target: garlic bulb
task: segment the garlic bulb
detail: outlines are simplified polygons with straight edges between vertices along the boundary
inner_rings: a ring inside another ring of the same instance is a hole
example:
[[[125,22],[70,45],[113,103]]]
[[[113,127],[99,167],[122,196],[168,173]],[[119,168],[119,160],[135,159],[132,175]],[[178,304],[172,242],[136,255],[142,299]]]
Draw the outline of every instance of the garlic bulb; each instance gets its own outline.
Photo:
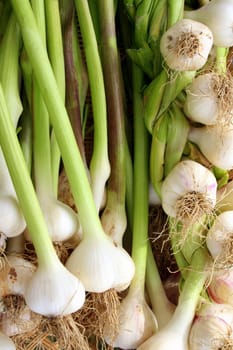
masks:
[[[233,310],[232,306],[225,304],[207,303],[209,304],[204,304],[201,308],[197,310],[197,315],[191,328],[189,336],[189,350],[209,350],[228,349],[232,348],[233,344]]]
[[[53,242],[61,242],[67,240],[77,233],[80,239],[81,237],[81,230],[77,214],[69,206],[54,198],[49,198],[49,196],[43,200],[41,208],[45,218],[51,238]],[[26,229],[25,234],[25,238],[30,241],[31,240],[30,235]]]
[[[7,336],[1,332],[0,333],[0,350],[16,350],[16,347],[11,339]]]
[[[106,235],[99,237],[84,235],[84,237],[79,245],[76,247],[67,260],[66,265],[69,271],[70,271],[80,279],[84,285],[86,291],[93,292],[103,292],[109,289],[114,288],[118,290],[118,291],[126,289],[129,285],[134,275],[135,269],[133,261],[129,254],[121,247],[111,240],[111,238]]]
[[[209,230],[206,237],[206,245],[217,265],[217,267],[225,268],[229,266],[230,268],[233,264],[233,211],[225,211],[217,216],[213,224]]]
[[[221,47],[231,47],[233,44],[233,36],[232,31],[233,23],[233,19],[232,15],[233,11],[233,0],[211,0],[209,3],[203,6],[196,10],[190,11],[184,11],[184,17],[198,21],[203,23],[210,28],[213,34],[213,40],[215,45]]]
[[[52,261],[52,263],[45,266],[44,264],[40,263],[36,271],[28,282],[24,295],[25,301],[32,311],[49,317],[52,316],[58,316],[70,314],[80,309],[84,303],[85,297],[85,291],[82,283],[63,266],[61,262],[57,259],[56,261]]]
[[[230,123],[232,119],[231,112],[233,108],[233,88],[232,79],[228,76],[210,72],[211,73],[202,74],[193,79],[192,83],[188,86],[186,90],[187,96],[184,105],[184,110],[188,118],[193,121],[201,123],[207,125],[213,125],[220,122],[226,123]]]
[[[212,172],[202,165],[192,160],[183,160],[174,167],[165,179],[161,188],[162,206],[166,214],[175,218],[183,217],[185,220],[186,210],[187,212],[187,219],[189,215],[194,215],[194,209],[198,214],[202,215],[213,209],[216,203],[216,198],[217,182]]]
[[[230,269],[225,269],[215,270],[213,274],[213,275],[210,276],[210,281],[208,287],[208,293],[212,300],[218,303],[224,303],[233,306],[233,270],[232,268]]]
[[[199,22],[187,19],[182,19],[175,24],[171,27],[162,35],[160,43],[160,50],[163,57],[169,68],[174,70],[181,71],[195,71],[203,67],[206,62],[213,44],[213,37],[211,32],[209,28],[205,25]]]
[[[26,224],[16,196],[10,194],[2,195],[0,193],[0,210],[1,214],[0,225],[0,232],[2,232],[8,237],[13,237],[18,235],[22,233],[26,226]]]
[[[138,295],[134,288],[133,292],[129,291],[129,292],[120,305],[118,312],[119,322],[119,327],[118,334],[112,340],[110,331],[107,324],[104,330],[104,337],[106,342],[115,348],[115,347],[123,349],[135,349],[143,342],[151,336],[157,331],[157,323],[156,318],[152,311],[149,307],[144,298]]]
[[[227,127],[222,127],[217,124],[209,127],[204,126],[199,128],[195,127],[191,128],[189,135],[189,140],[196,144],[200,149],[202,153],[208,160],[213,165],[222,169],[229,170],[233,168],[233,129],[231,125]]]
[[[31,262],[26,260],[19,256],[8,255],[5,263],[3,267],[0,271],[0,296],[2,297],[11,294],[15,294],[24,295],[25,289],[28,282],[32,276],[36,268]]]

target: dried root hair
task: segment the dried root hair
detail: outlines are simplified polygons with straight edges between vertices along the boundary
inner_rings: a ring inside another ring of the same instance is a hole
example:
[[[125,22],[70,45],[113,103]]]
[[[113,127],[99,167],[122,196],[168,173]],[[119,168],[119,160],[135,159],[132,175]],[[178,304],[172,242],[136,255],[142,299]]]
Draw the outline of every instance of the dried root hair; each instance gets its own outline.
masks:
[[[187,193],[178,199],[176,203],[176,211],[177,215],[175,219],[170,221],[169,233],[172,240],[176,242],[175,247],[173,245],[173,250],[176,249],[179,251],[184,245],[186,241],[191,239],[195,244],[195,242],[199,245],[204,240],[206,235],[206,231],[213,219],[216,215],[215,210],[210,200],[204,194],[194,191],[192,191]]]
[[[40,324],[37,328],[30,332],[20,335],[16,335],[13,340],[17,346],[17,350],[36,350],[34,349],[43,350],[58,350],[62,349],[71,350],[90,350],[86,339],[84,335],[84,330],[74,319],[72,315],[68,315],[68,316],[52,318],[42,317]]]
[[[107,324],[111,332],[110,337],[112,340],[116,337],[119,331],[119,326],[118,311],[120,304],[120,298],[118,294],[115,289],[111,289],[102,293],[88,293],[84,305],[80,310],[73,314],[75,319],[83,326],[85,330],[85,334],[90,342],[90,346],[96,346],[96,349],[98,344],[101,344],[103,349],[112,349],[112,347],[105,344],[104,339],[104,330]]]
[[[33,312],[29,308],[26,304],[23,297],[18,295],[8,295],[2,299],[3,306],[3,310],[1,318],[1,328],[3,332],[9,336],[13,336],[33,331],[41,322],[42,316]]]
[[[211,343],[211,349],[214,350],[232,350],[233,348],[233,338],[231,334],[224,336],[219,336],[214,338]]]

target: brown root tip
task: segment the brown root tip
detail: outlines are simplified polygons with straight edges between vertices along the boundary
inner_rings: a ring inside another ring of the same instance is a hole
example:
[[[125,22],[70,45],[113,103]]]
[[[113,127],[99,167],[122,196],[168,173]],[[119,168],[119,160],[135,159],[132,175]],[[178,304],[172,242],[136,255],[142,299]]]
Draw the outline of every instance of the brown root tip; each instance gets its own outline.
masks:
[[[200,43],[198,38],[195,34],[190,31],[191,32],[185,32],[180,35],[177,40],[174,47],[174,51],[178,57],[182,56],[191,58],[198,54],[200,49]]]

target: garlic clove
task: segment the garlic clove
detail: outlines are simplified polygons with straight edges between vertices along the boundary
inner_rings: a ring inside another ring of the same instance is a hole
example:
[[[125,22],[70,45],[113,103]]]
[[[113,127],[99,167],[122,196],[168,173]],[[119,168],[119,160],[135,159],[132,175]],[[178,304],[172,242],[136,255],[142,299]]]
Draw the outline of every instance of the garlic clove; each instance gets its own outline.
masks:
[[[106,342],[115,348],[116,347],[123,349],[134,349],[136,348],[157,331],[157,321],[155,316],[152,311],[149,307],[144,298],[143,299],[134,294],[129,292],[120,305],[118,312],[119,322],[119,330],[117,336],[111,339],[111,330],[109,330],[107,324],[104,330],[104,337]]]
[[[0,333],[0,350],[16,350],[16,347],[12,340],[7,336],[1,332]]]
[[[100,239],[95,237],[84,237],[80,244],[76,247],[67,260],[66,267],[81,280],[85,287],[86,291],[100,293],[115,287],[118,291],[126,289],[129,285],[134,275],[135,269],[133,261],[129,254],[121,247],[112,241],[111,238],[106,235]]]
[[[85,299],[85,291],[81,282],[71,273],[65,268],[59,260],[55,261],[58,262],[48,266],[40,264],[30,280],[28,282],[24,297],[27,304],[31,310],[39,314],[50,317],[68,315],[78,310],[83,306]]]

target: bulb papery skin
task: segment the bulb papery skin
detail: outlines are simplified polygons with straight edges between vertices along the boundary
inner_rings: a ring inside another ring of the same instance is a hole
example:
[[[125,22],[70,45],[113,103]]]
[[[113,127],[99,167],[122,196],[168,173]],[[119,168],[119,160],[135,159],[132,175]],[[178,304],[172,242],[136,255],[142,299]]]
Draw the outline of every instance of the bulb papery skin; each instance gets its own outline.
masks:
[[[189,337],[189,350],[215,350],[222,349],[221,345],[223,345],[225,340],[229,341],[230,339],[233,340],[233,332],[232,328],[233,322],[233,309],[230,305],[224,304],[220,304],[210,303],[205,305],[198,310],[198,314],[194,321],[190,330]]]
[[[233,11],[233,0],[211,0],[209,3],[203,6],[196,10],[190,11],[184,11],[184,17],[187,18],[202,22],[209,27],[213,34],[214,45],[221,47],[229,47],[233,45],[233,34],[232,36],[233,19],[232,15]]]
[[[233,308],[233,269],[231,268],[232,269],[227,269],[221,270],[221,269],[214,271],[213,275],[211,277],[210,282],[208,286],[208,293],[210,297],[214,302],[222,304],[228,304],[232,306]]]
[[[160,50],[163,57],[169,68],[174,70],[181,71],[195,71],[203,67],[206,62],[213,44],[213,37],[211,32],[209,28],[201,23],[188,19],[182,19],[175,24],[171,27],[162,35],[160,43]]]
[[[176,205],[177,200],[186,194],[191,192],[202,193],[208,201],[212,208],[214,208],[216,201],[217,182],[215,177],[212,172],[205,167],[199,163],[191,160],[185,160],[178,163],[171,171],[165,179],[162,185],[161,190],[162,206],[166,214],[170,216],[175,218],[177,215]]]
[[[66,265],[69,271],[78,277],[84,285],[86,291],[100,293],[108,290],[114,288],[118,291],[126,289],[129,285],[135,273],[135,268],[133,260],[127,252],[120,246],[113,242],[111,238],[106,235],[101,237],[87,236],[84,233],[84,237],[81,242],[73,251],[67,260]]]
[[[12,340],[7,336],[1,332],[0,333],[0,350],[16,350],[16,347]]]
[[[224,255],[226,252],[224,248],[226,245],[227,240],[233,235],[233,211],[225,211],[217,216],[213,224],[209,230],[208,231],[206,238],[206,244],[208,249],[211,254],[211,256],[215,259]]]
[[[108,324],[104,330],[104,337],[106,342],[111,346],[123,349],[135,349],[147,339],[153,335],[157,330],[158,327],[156,318],[152,311],[149,307],[144,298],[134,293],[129,292],[120,305],[118,312],[119,322],[119,331],[117,335],[114,339],[111,339],[111,334],[108,329]]]
[[[83,306],[85,299],[85,291],[83,285],[74,275],[69,272],[59,260],[58,260],[48,266],[44,266],[43,264],[39,264],[38,268],[28,283],[24,296],[26,303],[32,311],[45,316],[51,317],[68,315],[78,310]]]
[[[30,279],[33,275],[36,268],[31,262],[26,260],[19,256],[9,255],[6,262],[4,266],[0,272],[0,296],[3,297],[7,295],[12,294],[24,295],[27,284]]]
[[[49,234],[53,242],[60,242],[65,241],[72,237],[73,235],[81,232],[79,223],[78,216],[69,206],[54,198],[50,199],[47,198],[43,200],[41,207],[48,227]],[[30,235],[26,230],[25,237],[27,240],[31,240]]]
[[[216,124],[218,117],[219,113],[218,106],[218,98],[216,93],[213,88],[213,79],[215,75],[214,73],[208,73],[200,75],[193,79],[192,83],[187,87],[186,92],[187,96],[184,105],[184,109],[185,113],[190,120],[201,123],[205,125],[212,125]]]
[[[21,210],[18,202],[15,196],[11,195],[5,195],[1,196],[0,194],[0,232],[2,232],[8,237],[12,237],[20,235],[24,230],[26,226],[26,223]]]
[[[211,164],[222,169],[227,170],[231,170],[233,167],[233,129],[231,125],[222,128],[217,124],[212,126],[195,127],[191,128],[188,138],[199,147],[202,153],[207,159]]]

